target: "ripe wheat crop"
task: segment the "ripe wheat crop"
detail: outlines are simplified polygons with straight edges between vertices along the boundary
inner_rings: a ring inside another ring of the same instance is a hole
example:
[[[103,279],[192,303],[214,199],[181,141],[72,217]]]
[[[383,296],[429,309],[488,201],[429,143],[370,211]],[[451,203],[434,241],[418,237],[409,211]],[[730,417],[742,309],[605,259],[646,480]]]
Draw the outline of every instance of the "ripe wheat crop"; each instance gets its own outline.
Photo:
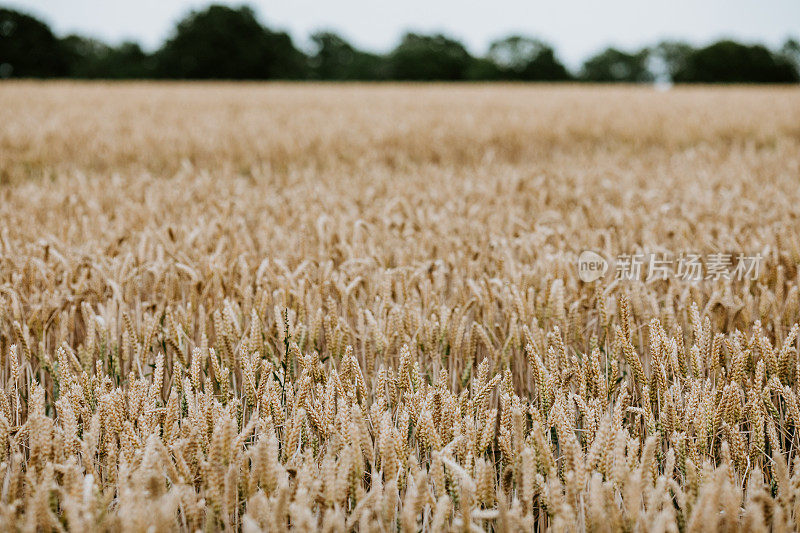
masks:
[[[800,359],[798,347],[800,308],[800,94],[796,88],[695,88],[658,92],[649,88],[557,86],[430,86],[2,83],[0,113],[0,529],[28,531],[472,531],[792,531],[800,518]],[[758,274],[750,278],[623,280],[612,270],[596,281],[581,281],[576,261],[584,249],[609,257],[637,253],[760,254]]]

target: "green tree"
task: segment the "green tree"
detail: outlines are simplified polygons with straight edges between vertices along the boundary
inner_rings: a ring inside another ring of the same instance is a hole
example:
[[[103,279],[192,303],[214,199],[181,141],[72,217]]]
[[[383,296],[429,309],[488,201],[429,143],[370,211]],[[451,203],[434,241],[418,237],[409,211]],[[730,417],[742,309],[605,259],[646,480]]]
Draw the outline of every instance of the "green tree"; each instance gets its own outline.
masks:
[[[314,33],[311,38],[315,48],[314,52],[309,58],[309,63],[312,76],[317,79],[328,80],[373,80],[385,78],[386,74],[383,58],[377,55],[364,52],[357,49],[340,36],[332,32],[325,31]]]
[[[693,47],[687,43],[680,41],[665,40],[657,44],[651,51],[651,57],[660,63],[664,74],[671,80],[675,80],[678,73],[685,69],[691,55],[694,51]]]
[[[29,15],[12,10],[0,8],[0,77],[46,77],[61,76],[67,74],[67,62],[58,40],[47,25],[43,22]]]
[[[70,35],[60,40],[67,59],[69,76],[77,78],[104,79],[128,79],[153,77],[153,72],[152,58],[145,53],[137,43],[125,42],[116,47],[110,46],[98,40],[75,35]]]
[[[789,38],[783,45],[779,53],[787,61],[794,65],[796,70],[800,72],[800,43],[797,39]]]
[[[488,57],[498,68],[500,75],[503,79],[552,81],[570,80],[571,76],[564,66],[556,57],[553,48],[539,40],[518,35],[514,35],[494,42],[489,47]]]
[[[494,81],[506,79],[501,71],[495,63],[490,59],[483,57],[475,57],[471,62],[466,74],[467,79],[475,81]]]
[[[675,75],[674,82],[725,83],[782,83],[798,81],[798,73],[795,66],[788,60],[778,54],[774,54],[763,45],[746,45],[728,40],[723,40],[692,52],[683,67]]]
[[[627,82],[632,83],[653,81],[653,73],[648,69],[649,54],[648,50],[644,49],[634,53],[627,53],[614,48],[609,48],[590,58],[584,63],[581,74],[581,79],[593,82]]]
[[[289,79],[306,77],[305,58],[294,46],[289,35],[283,32],[272,32],[260,24],[251,8],[244,6],[235,8],[219,5],[212,5],[202,11],[193,11],[177,25],[174,34],[156,54],[158,72],[162,77],[198,79]]]
[[[463,45],[459,42],[439,34],[429,36],[412,33],[406,33],[399,44],[387,58],[389,74],[392,79],[425,81],[430,80],[446,80],[450,81],[467,79],[473,59]]]

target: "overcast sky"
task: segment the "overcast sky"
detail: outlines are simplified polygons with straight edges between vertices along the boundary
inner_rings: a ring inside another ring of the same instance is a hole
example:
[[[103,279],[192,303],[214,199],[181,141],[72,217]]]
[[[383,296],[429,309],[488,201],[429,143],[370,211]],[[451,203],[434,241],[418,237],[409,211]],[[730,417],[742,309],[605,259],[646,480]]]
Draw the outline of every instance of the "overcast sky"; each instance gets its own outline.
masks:
[[[391,49],[405,30],[440,31],[462,40],[473,54],[483,54],[492,40],[515,32],[539,37],[554,45],[562,59],[570,66],[576,66],[590,54],[608,45],[631,49],[668,37],[681,38],[696,44],[703,44],[720,37],[731,37],[747,41],[759,41],[771,46],[779,46],[789,35],[800,36],[800,0],[504,0],[485,2],[466,2],[462,0],[338,0],[334,1],[286,0],[253,0],[247,3],[255,9],[264,25],[289,31],[299,46],[307,46],[309,33],[319,29],[334,29],[359,47],[380,52]],[[11,0],[10,5],[29,12],[47,21],[58,35],[76,31],[114,43],[127,39],[137,40],[148,50],[155,49],[168,36],[176,21],[193,8],[202,8],[210,2],[188,0]],[[235,5],[242,2],[221,2]]]

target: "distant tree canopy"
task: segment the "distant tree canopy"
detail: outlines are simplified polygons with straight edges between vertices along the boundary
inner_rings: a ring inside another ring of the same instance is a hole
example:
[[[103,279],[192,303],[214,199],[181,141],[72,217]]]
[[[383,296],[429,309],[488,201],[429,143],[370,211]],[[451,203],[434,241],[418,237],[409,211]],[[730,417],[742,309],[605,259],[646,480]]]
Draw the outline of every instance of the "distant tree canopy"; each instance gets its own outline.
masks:
[[[174,34],[156,54],[157,74],[162,77],[198,79],[220,78],[230,79],[302,78],[305,73],[304,56],[294,47],[288,34],[281,32],[272,32],[260,24],[251,8],[244,6],[235,9],[219,5],[211,5],[206,10],[193,12],[179,22]]]
[[[648,68],[649,51],[645,49],[634,53],[627,53],[614,48],[609,48],[588,59],[584,64],[581,74],[581,78],[586,81],[605,82],[626,82],[631,83],[648,82],[654,79],[653,73]]]
[[[38,77],[61,76],[68,74],[67,65],[64,56],[61,52],[59,42],[46,24],[28,15],[8,9],[0,8],[0,77]]]
[[[473,59],[462,44],[441,34],[429,36],[412,33],[406,33],[400,43],[387,57],[389,75],[392,79],[424,81],[441,80],[453,81],[466,79]]]
[[[745,45],[726,39],[700,49],[688,51],[679,68],[675,69],[673,80],[679,82],[728,83],[745,82],[782,83],[798,81],[797,67],[787,58],[779,54],[775,54],[762,45]]]
[[[152,77],[154,73],[154,62],[141,48],[137,43],[125,42],[115,48],[97,40],[76,35],[69,35],[61,40],[62,50],[70,75],[79,78],[98,78],[119,79],[142,78]]]
[[[587,59],[575,75],[567,69],[551,46],[535,38],[522,35],[511,35],[493,42],[484,56],[473,56],[460,41],[441,34],[406,33],[395,48],[387,54],[376,54],[358,49],[335,31],[321,31],[311,35],[308,50],[302,51],[295,46],[289,34],[263,26],[250,6],[233,7],[213,4],[203,9],[190,12],[177,23],[172,33],[159,49],[149,53],[133,41],[112,45],[81,35],[56,36],[44,22],[18,11],[0,8],[0,77],[61,77],[115,79],[159,78],[180,79],[276,79],[449,81],[470,80],[624,82],[641,83],[661,79],[689,83],[787,83],[799,81],[800,42],[789,38],[780,49],[773,51],[759,44],[745,44],[724,40],[699,48],[680,41],[665,41],[635,52],[609,48]]]
[[[341,37],[333,32],[318,32],[310,36],[316,50],[309,56],[309,64],[311,76],[316,79],[327,80],[372,80],[385,79],[387,75],[385,66],[380,56],[358,50]]]
[[[571,79],[571,76],[564,65],[556,58],[553,48],[539,40],[519,35],[515,35],[494,42],[489,46],[488,59],[497,67],[500,78],[515,80],[560,81]]]
[[[781,57],[795,66],[796,71],[800,71],[800,43],[795,39],[787,39],[780,51]]]
[[[693,51],[692,46],[684,42],[678,41],[662,41],[650,49],[650,53],[651,59],[658,63],[662,71],[660,74],[664,75],[670,80],[675,80],[676,77],[685,67],[689,57]]]

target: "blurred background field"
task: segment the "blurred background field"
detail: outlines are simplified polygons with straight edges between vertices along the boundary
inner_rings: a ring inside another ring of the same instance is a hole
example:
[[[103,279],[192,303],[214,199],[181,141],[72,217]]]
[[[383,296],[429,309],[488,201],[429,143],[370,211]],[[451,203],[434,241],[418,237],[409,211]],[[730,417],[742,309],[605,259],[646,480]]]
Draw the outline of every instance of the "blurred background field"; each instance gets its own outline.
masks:
[[[247,83],[157,83],[15,82],[2,84],[0,179],[4,182],[71,171],[108,174],[147,171],[159,176],[170,176],[184,164],[236,174],[265,169],[281,173],[294,169],[414,168],[420,165],[476,167],[495,164],[538,165],[557,155],[572,155],[582,159],[623,153],[633,161],[697,151],[723,156],[747,150],[791,152],[800,138],[800,91],[792,87],[684,87],[665,92],[646,86],[552,85],[410,85]]]

